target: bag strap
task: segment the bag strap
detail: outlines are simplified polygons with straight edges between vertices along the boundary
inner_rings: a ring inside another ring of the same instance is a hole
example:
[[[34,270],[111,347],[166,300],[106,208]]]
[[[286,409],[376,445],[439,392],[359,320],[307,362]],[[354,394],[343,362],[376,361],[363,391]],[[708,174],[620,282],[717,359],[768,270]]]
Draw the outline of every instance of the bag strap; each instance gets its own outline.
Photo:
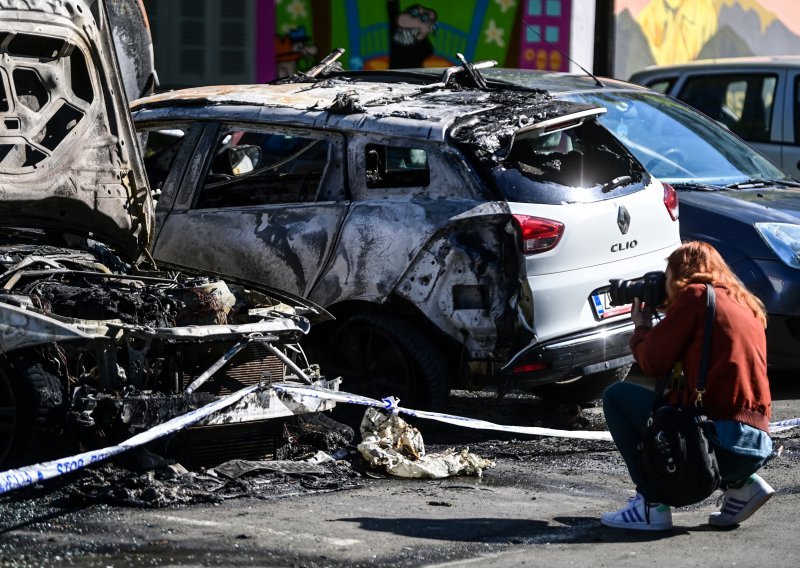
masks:
[[[702,348],[700,372],[696,391],[698,396],[696,400],[698,406],[702,406],[702,395],[705,391],[705,387],[707,376],[707,371],[710,358],[711,342],[716,309],[716,296],[714,288],[712,284],[706,284],[706,290],[707,306]],[[667,384],[672,376],[673,370],[670,370],[666,377],[660,380],[655,389],[658,396],[654,402],[653,409],[655,411],[659,405],[659,400],[666,390]]]
[[[696,406],[702,406],[702,397],[705,390],[709,362],[711,349],[711,342],[716,309],[716,296],[714,288],[712,284],[706,284],[707,307],[703,341],[703,348],[701,357],[700,372],[696,389],[697,397],[696,402]]]

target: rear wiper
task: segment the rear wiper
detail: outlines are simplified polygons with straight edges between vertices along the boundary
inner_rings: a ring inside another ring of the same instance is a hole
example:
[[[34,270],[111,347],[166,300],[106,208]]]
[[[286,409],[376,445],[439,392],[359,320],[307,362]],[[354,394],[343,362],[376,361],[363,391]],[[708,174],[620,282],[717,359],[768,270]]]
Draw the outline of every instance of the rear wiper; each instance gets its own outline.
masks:
[[[800,187],[800,183],[792,180],[780,180],[761,178],[754,178],[727,185],[724,187],[731,189],[745,189],[759,187],[763,187],[769,185],[779,185],[791,187]]]
[[[602,192],[606,193],[620,186],[628,184],[632,182],[632,177],[626,175],[617,177],[607,182],[602,185]]]

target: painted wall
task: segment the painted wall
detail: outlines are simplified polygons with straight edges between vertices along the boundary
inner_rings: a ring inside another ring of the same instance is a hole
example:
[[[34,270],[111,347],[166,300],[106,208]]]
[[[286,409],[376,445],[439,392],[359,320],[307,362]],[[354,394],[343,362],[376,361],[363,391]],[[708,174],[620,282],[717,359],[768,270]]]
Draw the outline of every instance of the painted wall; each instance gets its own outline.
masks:
[[[627,78],[635,71],[649,65],[679,63],[700,59],[755,55],[779,55],[800,54],[800,2],[792,0],[616,0],[614,9],[616,21],[614,75],[623,79]]]
[[[542,40],[542,36],[567,54],[571,51],[573,0],[410,0],[332,0],[328,3],[311,0],[276,0],[276,75],[280,77],[306,69],[335,47],[345,47],[346,53],[340,61],[345,69],[366,70],[417,67],[444,67],[459,63],[455,53],[461,53],[470,61],[494,59],[502,66],[563,70],[569,70],[569,61]]]

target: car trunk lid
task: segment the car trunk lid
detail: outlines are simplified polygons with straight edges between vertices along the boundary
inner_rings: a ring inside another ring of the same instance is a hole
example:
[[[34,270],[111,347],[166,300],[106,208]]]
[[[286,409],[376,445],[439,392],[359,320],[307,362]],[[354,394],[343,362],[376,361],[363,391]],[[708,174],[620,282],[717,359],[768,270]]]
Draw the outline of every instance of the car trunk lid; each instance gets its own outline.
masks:
[[[115,246],[130,260],[137,260],[149,244],[153,220],[153,205],[149,195],[117,62],[103,0],[74,0],[66,3],[43,2],[26,4],[5,2],[0,7],[0,163],[0,225],[36,227],[61,233],[88,234]]]

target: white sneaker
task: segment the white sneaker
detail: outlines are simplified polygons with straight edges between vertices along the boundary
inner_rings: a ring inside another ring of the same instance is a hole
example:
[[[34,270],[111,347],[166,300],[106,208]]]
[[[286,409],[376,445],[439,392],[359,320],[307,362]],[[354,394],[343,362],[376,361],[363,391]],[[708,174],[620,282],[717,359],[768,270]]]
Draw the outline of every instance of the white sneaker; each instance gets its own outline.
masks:
[[[626,507],[615,512],[602,513],[600,523],[609,527],[635,530],[654,531],[672,530],[673,526],[670,506],[659,504],[652,504],[648,507],[644,497],[637,492],[634,497],[630,498]]]
[[[711,513],[708,520],[710,525],[720,527],[731,526],[742,522],[748,518],[771,498],[775,491],[772,487],[757,474],[752,474],[741,488],[725,490],[717,502],[722,505],[720,511]]]

